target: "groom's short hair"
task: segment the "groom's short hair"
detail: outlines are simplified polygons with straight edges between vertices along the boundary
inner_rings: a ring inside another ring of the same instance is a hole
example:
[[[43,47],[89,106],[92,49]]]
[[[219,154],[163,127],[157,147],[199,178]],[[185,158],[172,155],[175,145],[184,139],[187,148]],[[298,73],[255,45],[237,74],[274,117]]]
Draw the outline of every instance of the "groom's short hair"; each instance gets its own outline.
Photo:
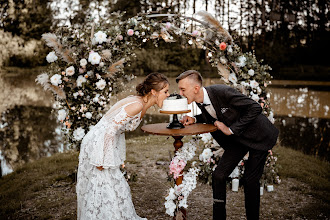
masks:
[[[196,82],[202,86],[203,80],[202,76],[201,75],[198,71],[194,70],[188,70],[182,73],[176,78],[176,81],[177,83],[181,80],[185,78],[189,78],[194,80]]]

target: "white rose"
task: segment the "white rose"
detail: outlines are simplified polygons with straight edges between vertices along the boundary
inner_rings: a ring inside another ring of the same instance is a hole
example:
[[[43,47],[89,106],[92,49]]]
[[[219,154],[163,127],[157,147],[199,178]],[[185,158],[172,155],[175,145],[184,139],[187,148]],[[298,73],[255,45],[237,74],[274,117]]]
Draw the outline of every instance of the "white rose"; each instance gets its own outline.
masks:
[[[56,61],[58,58],[56,55],[54,51],[53,51],[49,53],[46,57],[47,62],[51,63],[52,62]]]
[[[60,121],[65,120],[65,119],[67,115],[66,111],[63,109],[62,109],[58,111],[58,115],[57,119]]]
[[[254,80],[251,80],[250,83],[250,87],[254,89],[256,89],[259,85],[259,83]]]
[[[96,83],[96,85],[99,90],[103,90],[104,89],[106,85],[106,81],[102,79],[100,80]]]
[[[98,64],[100,63],[101,57],[97,52],[91,52],[89,55],[88,61],[92,64],[94,64],[92,65]]]
[[[253,94],[251,97],[251,99],[252,99],[257,102],[259,101],[259,96],[257,94]]]
[[[67,76],[71,76],[74,75],[75,71],[74,66],[71,66],[66,69],[66,74]]]
[[[212,140],[212,135],[209,133],[205,133],[200,135],[202,137],[201,140],[205,143],[207,143]]]
[[[206,162],[212,157],[213,153],[211,149],[210,148],[206,148],[206,150],[205,148],[199,158],[201,161]]]
[[[73,136],[75,140],[78,140],[76,141],[82,140],[85,135],[85,130],[82,128],[81,127],[77,128],[73,133]]]
[[[252,69],[251,68],[248,72],[249,75],[252,76],[254,75],[255,71]]]
[[[104,42],[106,42],[107,35],[103,32],[102,31],[98,31],[98,32],[94,34],[94,41],[99,43],[100,44]]]
[[[61,76],[62,75],[57,74],[53,75],[50,79],[51,83],[55,86],[57,86],[62,83]]]
[[[244,67],[246,64],[246,57],[242,56],[241,55],[238,59],[238,62],[235,64],[240,67]]]
[[[86,116],[87,119],[91,119],[92,117],[92,113],[90,112],[86,112],[85,116]]]
[[[76,81],[78,87],[81,87],[83,82],[84,83],[87,81],[85,77],[81,75],[79,75]]]
[[[87,60],[85,59],[81,59],[80,62],[80,66],[82,66],[82,67],[87,65]]]

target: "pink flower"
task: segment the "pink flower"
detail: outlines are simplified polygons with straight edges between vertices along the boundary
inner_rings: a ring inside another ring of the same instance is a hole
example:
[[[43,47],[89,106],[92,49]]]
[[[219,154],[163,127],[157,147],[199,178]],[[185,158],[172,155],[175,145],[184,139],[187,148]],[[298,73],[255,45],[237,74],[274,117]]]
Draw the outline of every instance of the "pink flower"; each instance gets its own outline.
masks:
[[[122,39],[123,41],[123,36],[122,35],[118,35],[117,38],[117,39],[121,41]],[[130,30],[131,30],[131,29],[130,28]],[[133,30],[132,29],[132,31],[133,31]],[[130,34],[130,36],[131,36],[131,35]]]
[[[179,176],[181,172],[184,168],[186,166],[186,162],[182,160],[178,160],[177,158],[173,158],[170,164],[169,169],[170,167],[170,171],[169,173],[174,175],[174,179],[177,179]]]
[[[269,155],[272,155],[272,150],[267,151],[271,154]]]
[[[192,36],[196,37],[194,36],[200,36],[200,35],[199,31],[195,30],[192,32]]]
[[[166,24],[166,29],[167,29],[171,28],[171,24],[172,23],[168,22]]]
[[[225,42],[221,42],[219,46],[220,48],[220,50],[225,50],[227,46]]]
[[[133,36],[134,32],[134,30],[130,29],[127,31],[127,35],[132,36]]]

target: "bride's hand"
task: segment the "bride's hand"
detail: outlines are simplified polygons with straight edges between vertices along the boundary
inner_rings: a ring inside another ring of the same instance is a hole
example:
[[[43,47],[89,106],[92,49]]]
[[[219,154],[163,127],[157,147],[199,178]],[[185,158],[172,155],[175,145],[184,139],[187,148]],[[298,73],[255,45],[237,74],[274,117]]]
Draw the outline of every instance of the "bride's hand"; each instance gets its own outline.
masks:
[[[104,169],[103,166],[97,166],[96,168],[101,171]]]

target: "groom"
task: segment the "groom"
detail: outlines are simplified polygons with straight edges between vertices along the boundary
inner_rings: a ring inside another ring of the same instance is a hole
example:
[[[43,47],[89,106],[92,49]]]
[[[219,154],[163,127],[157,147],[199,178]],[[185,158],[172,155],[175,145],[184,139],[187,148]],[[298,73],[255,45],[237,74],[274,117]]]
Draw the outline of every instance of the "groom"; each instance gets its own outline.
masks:
[[[186,97],[189,104],[195,101],[203,113],[194,117],[184,116],[181,122],[187,125],[195,123],[204,123],[213,124],[219,129],[211,133],[213,137],[225,151],[221,158],[219,163],[213,174],[212,182],[213,194],[213,220],[226,219],[226,180],[242,158],[249,152],[249,158],[245,165],[245,170],[243,180],[245,199],[246,216],[248,220],[254,220],[259,219],[260,195],[260,185],[259,181],[262,175],[264,166],[268,152],[275,144],[279,133],[272,123],[262,113],[262,108],[257,102],[242,94],[235,89],[225,85],[213,85],[206,87],[202,87],[202,77],[200,73],[194,70],[188,70],[179,75],[176,79],[181,95]]]

